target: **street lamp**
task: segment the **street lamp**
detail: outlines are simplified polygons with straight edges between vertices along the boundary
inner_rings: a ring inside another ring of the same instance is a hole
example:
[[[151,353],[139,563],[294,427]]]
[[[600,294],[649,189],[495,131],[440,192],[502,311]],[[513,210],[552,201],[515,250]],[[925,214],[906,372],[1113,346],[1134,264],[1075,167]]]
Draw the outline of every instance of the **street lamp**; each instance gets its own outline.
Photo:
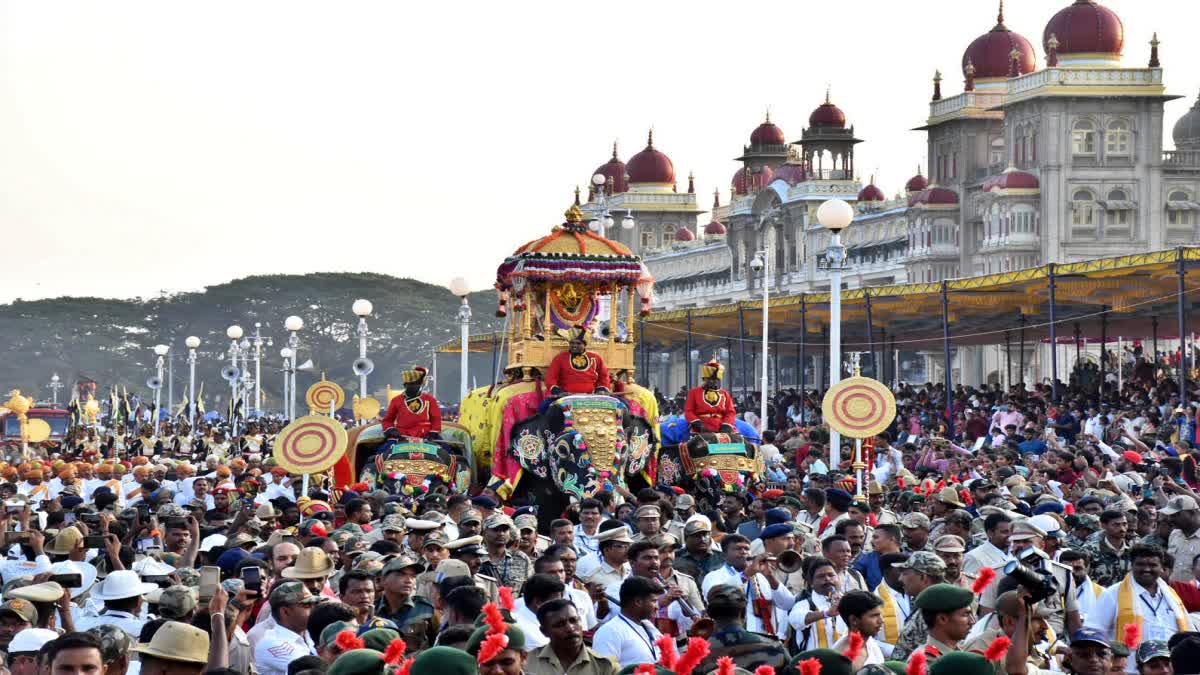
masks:
[[[296,405],[295,401],[297,384],[296,379],[296,367],[298,363],[299,349],[299,341],[297,332],[303,328],[304,322],[301,317],[294,315],[285,318],[285,327],[290,333],[287,346],[291,349],[292,368],[290,373],[291,381],[289,389],[290,396],[286,415],[288,419],[294,420],[296,415]]]
[[[262,408],[261,367],[262,352],[264,344],[269,347],[273,345],[273,341],[269,338],[264,339],[261,333],[261,322],[256,322],[253,342],[255,366],[254,385],[255,390],[254,407],[255,416],[260,416]]]
[[[289,347],[284,347],[280,350],[280,354],[283,360],[283,367],[282,371],[284,376],[283,395],[282,399],[284,403],[283,413],[284,417],[290,419],[290,414],[288,408],[290,397],[291,376],[292,372],[292,359],[294,355],[293,349]]]
[[[367,357],[368,324],[366,318],[373,313],[373,305],[368,299],[358,299],[352,304],[352,312],[359,317],[357,332],[359,340],[359,358],[354,362],[353,370],[359,377],[359,396],[364,397],[368,396],[367,385],[367,377],[373,370],[373,364]]]
[[[753,272],[762,272],[762,359],[760,414],[761,433],[767,429],[768,391],[769,325],[769,253],[765,249],[757,252],[749,264]]]
[[[238,434],[236,420],[234,414],[237,399],[238,381],[243,374],[238,370],[239,341],[245,333],[239,325],[232,325],[227,328],[226,335],[231,341],[229,352],[230,360],[230,366],[227,379],[231,385],[230,416],[231,433],[234,435]]]
[[[58,390],[64,386],[61,382],[57,373],[54,373],[50,379],[50,387],[52,390],[52,403],[57,406],[58,398]]]
[[[468,301],[470,287],[466,279],[462,277],[456,277],[450,281],[449,286],[451,293],[460,298],[461,302],[458,313],[458,318],[460,322],[460,345],[461,349],[460,378],[460,404],[468,396],[468,357],[469,325],[471,317],[471,311]]]
[[[158,434],[159,420],[162,418],[160,413],[162,382],[164,366],[164,360],[170,351],[168,345],[158,344],[153,349],[156,356],[157,385],[154,390],[155,394],[154,421],[153,419],[154,430],[153,434]]]
[[[831,232],[831,239],[824,258],[820,263],[820,268],[828,270],[830,277],[830,386],[840,382],[841,370],[841,296],[841,274],[846,265],[846,253],[840,239],[840,232],[852,223],[855,210],[846,202],[839,199],[824,201],[818,209],[816,216],[819,224]],[[840,433],[831,429],[829,446],[831,467],[837,466],[840,453]]]
[[[610,203],[611,195],[606,190],[609,181],[605,175],[597,173],[591,179],[593,186],[593,196],[592,201],[595,205],[596,218],[588,222],[588,226],[592,231],[602,234],[616,223],[614,216],[610,211]],[[621,229],[630,230],[635,227],[636,222],[632,216],[632,211],[626,208],[626,213],[620,220]]]
[[[196,351],[202,342],[198,336],[190,336],[185,339],[185,345],[189,351],[188,355],[189,371],[189,432],[194,434],[195,426],[195,414],[198,404],[196,399],[195,380],[195,370],[197,355]]]

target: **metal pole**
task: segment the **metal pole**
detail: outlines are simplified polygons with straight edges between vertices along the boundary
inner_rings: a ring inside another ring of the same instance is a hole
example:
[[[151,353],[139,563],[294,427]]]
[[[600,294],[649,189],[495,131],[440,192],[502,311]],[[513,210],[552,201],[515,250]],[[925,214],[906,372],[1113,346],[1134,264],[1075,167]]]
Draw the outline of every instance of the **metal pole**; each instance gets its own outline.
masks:
[[[469,331],[469,325],[471,317],[471,311],[467,297],[463,295],[459,309],[460,331],[460,403],[466,398],[469,392],[468,387],[468,373],[469,365],[468,361]]]
[[[1157,315],[1152,317],[1152,357],[1151,361],[1155,368],[1154,375],[1157,376],[1157,370],[1158,358],[1157,356],[1158,332],[1159,323]]]
[[[1011,333],[1005,330],[1006,369],[1007,378],[1006,383],[1006,388],[1011,390],[1012,384],[1012,369],[1011,346]]]
[[[829,344],[830,362],[829,366],[830,378],[829,382],[830,388],[841,380],[841,274],[845,259],[845,251],[841,243],[839,232],[833,230],[830,245],[827,250],[826,257],[830,264],[830,327]],[[829,449],[830,455],[830,468],[838,466],[841,449],[840,433],[831,429]]]
[[[1055,403],[1059,402],[1058,388],[1057,351],[1057,335],[1056,292],[1055,263],[1051,262],[1047,264],[1048,270],[1049,308],[1049,328],[1051,348],[1051,400]]]
[[[878,371],[873,375],[881,382],[886,382],[888,378],[888,360],[885,355],[887,350],[888,338],[886,328],[881,327],[880,342],[880,350],[877,356],[873,353],[873,361]]]
[[[231,426],[231,434],[236,436],[237,432],[236,416],[234,414],[238,393],[239,380],[246,374],[239,371],[239,377],[230,382],[231,390],[231,400],[229,405],[230,417],[229,422]],[[238,340],[231,340],[230,353],[231,364],[236,370],[238,367]]]
[[[952,371],[950,345],[948,288],[947,283],[944,279],[941,283],[942,304],[944,365],[945,411],[947,426],[947,439],[955,439],[955,427],[953,405]]]
[[[693,377],[692,346],[692,313],[690,309],[686,313],[687,326],[686,343],[686,384],[689,391],[693,388]]]
[[[740,302],[738,304],[738,316],[740,336],[739,341],[740,363],[740,369],[742,373],[741,383],[744,390],[743,395],[748,393],[750,385],[750,379],[747,368],[746,343],[745,337],[746,333],[745,324],[744,310]]]
[[[288,408],[290,397],[290,372],[291,366],[290,359],[284,357],[283,362],[283,396],[282,400],[283,414],[284,418],[290,420],[290,413]]]
[[[296,331],[291,331],[288,342],[288,346],[293,350],[291,363],[289,371],[291,384],[289,390],[289,398],[287,416],[288,420],[294,420],[296,416],[297,376],[297,368],[300,363],[298,350],[299,344],[298,336]]]
[[[1107,306],[1102,306],[1101,321],[1100,361],[1100,374],[1096,389],[1097,395],[1101,394],[1105,377],[1105,364],[1107,353]]]
[[[498,358],[498,347],[497,340],[495,335],[493,335],[492,342],[492,370],[493,374],[496,371]]]
[[[800,355],[799,379],[800,387],[801,403],[800,414],[802,427],[805,423],[806,413],[806,357],[807,315],[806,300],[803,295],[801,298],[801,320]]]
[[[769,327],[769,295],[770,265],[768,252],[764,249],[760,254],[763,260],[762,321],[762,369],[761,374],[760,421],[761,427],[760,434],[765,432],[768,427],[767,415],[769,391],[768,387],[769,347],[768,335]]]
[[[189,365],[189,387],[188,391],[189,401],[189,430],[194,432],[196,407],[198,403],[196,399],[195,376],[196,354],[196,349],[189,349],[188,361]]]
[[[794,377],[793,381],[798,384],[800,381],[800,372],[802,368],[802,348],[801,344],[796,344],[796,351],[794,367]]]
[[[1079,322],[1074,322],[1074,337],[1076,349],[1076,368],[1079,368],[1081,364],[1081,327]]]
[[[360,317],[358,325],[359,351],[359,359],[365,359],[367,355],[368,324],[365,317]],[[360,397],[365,397],[369,395],[367,384],[367,374],[365,370],[359,374],[359,393]],[[493,369],[494,371],[495,353],[493,345]]]
[[[1019,371],[1018,373],[1019,381],[1023,383],[1025,374],[1025,331],[1026,319],[1024,314],[1019,314],[1020,326],[1020,338],[1019,361]]]
[[[1122,365],[1122,353],[1123,345],[1122,347],[1123,336],[1118,336],[1116,355],[1116,362],[1118,378],[1118,396],[1123,388],[1123,373],[1121,365]]]
[[[169,409],[174,399],[173,386],[174,382],[173,371],[173,367],[174,355],[172,351],[168,351],[167,360],[167,367],[168,407]]]
[[[254,408],[255,416],[261,416],[262,406],[261,366],[262,346],[264,345],[261,334],[261,323],[256,321],[255,326],[254,352],[255,370],[255,387]]]
[[[876,379],[881,379],[877,370],[877,363],[875,352],[875,347],[873,327],[871,297],[869,291],[864,291],[866,315],[866,323],[868,342],[868,351],[870,362],[871,376]]]
[[[1186,268],[1183,247],[1178,247],[1177,252],[1177,278],[1178,282],[1177,311],[1178,328],[1180,341],[1180,357],[1178,370],[1179,406],[1187,406],[1186,377],[1186,352],[1183,346],[1187,332],[1186,325],[1186,308],[1185,303],[1186,281]]]
[[[164,356],[158,356],[156,363],[157,376],[159,380],[159,387],[155,389],[155,404],[152,421],[153,429],[153,433],[156,437],[159,432],[159,424],[161,405],[161,400],[162,388],[161,383],[163,378],[164,360]]]

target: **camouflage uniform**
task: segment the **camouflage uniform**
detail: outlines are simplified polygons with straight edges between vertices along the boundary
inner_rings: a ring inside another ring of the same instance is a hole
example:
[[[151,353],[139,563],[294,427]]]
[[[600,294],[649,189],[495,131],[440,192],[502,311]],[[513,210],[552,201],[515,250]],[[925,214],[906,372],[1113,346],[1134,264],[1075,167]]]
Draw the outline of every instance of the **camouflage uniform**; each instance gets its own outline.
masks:
[[[1120,550],[1114,549],[1102,532],[1099,537],[1091,539],[1082,549],[1091,558],[1090,575],[1091,579],[1102,586],[1106,587],[1121,581],[1130,570],[1130,561],[1128,555],[1130,547],[1129,542],[1124,542]]]
[[[789,661],[789,656],[782,642],[772,637],[748,631],[740,625],[735,623],[726,625],[717,626],[709,641],[711,648],[709,655],[697,668],[697,672],[715,672],[717,659],[724,656],[730,656],[737,667],[753,672],[760,666],[770,666],[782,673]]]
[[[532,562],[523,552],[508,550],[500,563],[494,563],[489,559],[485,558],[479,570],[480,574],[496,579],[500,585],[512,588],[514,593],[519,595],[524,583],[533,572]]]
[[[433,605],[425,598],[413,595],[394,610],[389,608],[386,597],[380,597],[376,604],[374,617],[389,620],[394,623],[408,646],[409,653],[414,653],[432,646],[436,637],[438,628],[435,618]]]
[[[890,659],[905,662],[911,653],[926,642],[928,630],[922,612],[914,608],[901,630]]]

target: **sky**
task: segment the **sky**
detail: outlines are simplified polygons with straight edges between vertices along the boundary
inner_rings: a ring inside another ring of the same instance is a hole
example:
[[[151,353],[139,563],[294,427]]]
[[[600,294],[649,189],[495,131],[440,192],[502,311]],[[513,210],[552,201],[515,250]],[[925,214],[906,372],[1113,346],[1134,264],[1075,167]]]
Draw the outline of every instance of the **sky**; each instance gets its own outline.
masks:
[[[190,290],[253,274],[366,271],[409,276],[440,285],[464,275],[477,290],[491,285],[498,262],[517,246],[548,231],[618,140],[623,160],[644,147],[647,129],[655,129],[655,145],[673,159],[681,191],[692,171],[704,206],[717,186],[724,202],[742,145],[768,108],[789,139],[796,139],[828,87],[864,142],[855,150],[859,172],[893,195],[925,160],[924,123],[935,68],[946,74],[945,96],[961,92],[960,56],[971,40],[995,25],[994,0],[849,0],[835,5],[801,2],[539,1],[510,2],[125,1],[121,2],[0,0],[0,225],[5,235],[0,302],[61,296],[143,297]],[[1152,31],[1158,31],[1168,92],[1185,97],[1166,106],[1166,137],[1200,90],[1200,3],[1184,0],[1106,0],[1125,22],[1125,64],[1145,66]],[[1007,0],[1006,24],[1035,43],[1041,66],[1041,29],[1068,0]]]

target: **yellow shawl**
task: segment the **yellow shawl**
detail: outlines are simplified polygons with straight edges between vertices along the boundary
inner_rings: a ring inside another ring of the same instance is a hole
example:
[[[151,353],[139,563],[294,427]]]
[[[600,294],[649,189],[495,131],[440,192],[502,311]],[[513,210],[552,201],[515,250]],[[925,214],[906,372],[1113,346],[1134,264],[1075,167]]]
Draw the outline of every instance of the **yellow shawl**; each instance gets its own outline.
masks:
[[[1136,612],[1134,598],[1134,583],[1130,572],[1120,583],[1120,587],[1118,591],[1118,599],[1116,623],[1116,635],[1119,640],[1124,634],[1125,627],[1131,623],[1136,623],[1139,629],[1139,634],[1144,635],[1143,626],[1143,618]],[[1188,617],[1181,600],[1174,590],[1164,583],[1160,582],[1159,589],[1164,592],[1174,613],[1178,631],[1184,632],[1189,630]]]
[[[891,644],[896,644],[903,624],[903,619],[899,616],[898,607],[893,597],[893,593],[885,581],[881,581],[876,590],[877,594],[883,601],[882,611],[883,615],[883,624],[881,641]]]

